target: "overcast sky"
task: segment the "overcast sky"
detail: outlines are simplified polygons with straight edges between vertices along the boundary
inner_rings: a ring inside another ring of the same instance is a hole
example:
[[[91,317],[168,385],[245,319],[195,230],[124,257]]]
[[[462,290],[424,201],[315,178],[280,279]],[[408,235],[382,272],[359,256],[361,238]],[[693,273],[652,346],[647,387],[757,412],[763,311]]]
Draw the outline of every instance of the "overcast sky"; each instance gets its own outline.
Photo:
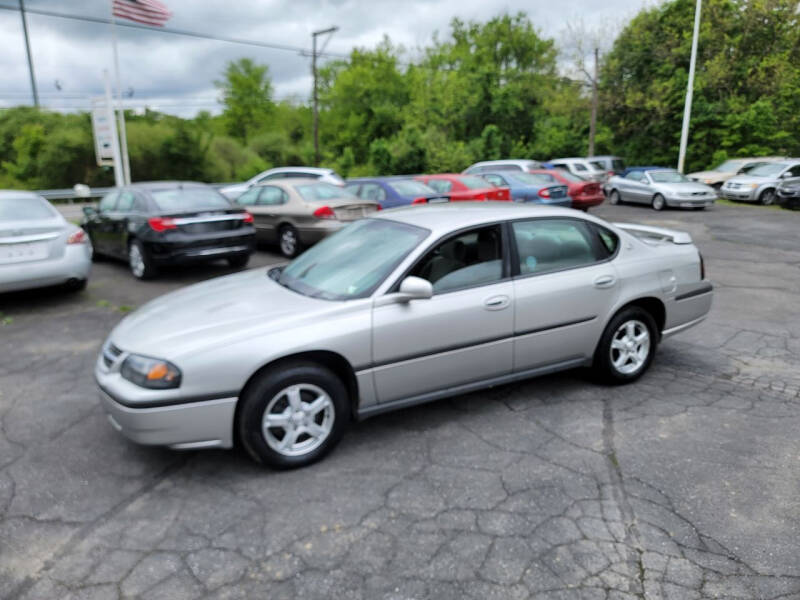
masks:
[[[174,13],[167,27],[309,48],[311,31],[337,24],[341,28],[331,39],[325,51],[346,54],[355,46],[372,47],[385,36],[409,49],[409,60],[414,58],[414,49],[429,44],[435,31],[446,34],[452,17],[482,21],[504,12],[526,11],[544,36],[559,38],[570,20],[581,19],[589,26],[618,26],[644,7],[658,0],[565,0],[560,3],[541,0],[511,0],[495,2],[476,0],[163,0]],[[122,88],[134,90],[128,104],[189,116],[200,110],[219,111],[218,93],[213,84],[229,60],[246,56],[269,65],[277,99],[292,97],[307,100],[311,89],[310,59],[297,53],[132,29],[118,27]],[[102,94],[102,69],[113,67],[110,26],[38,15],[27,14],[36,78],[43,105],[54,108],[87,107],[91,96]],[[30,85],[19,11],[0,10],[0,37],[3,41],[0,56],[0,106],[31,104]],[[111,0],[83,0],[76,2],[55,2],[51,0],[25,0],[27,8],[109,18]],[[16,6],[17,0],[0,0],[1,5]]]

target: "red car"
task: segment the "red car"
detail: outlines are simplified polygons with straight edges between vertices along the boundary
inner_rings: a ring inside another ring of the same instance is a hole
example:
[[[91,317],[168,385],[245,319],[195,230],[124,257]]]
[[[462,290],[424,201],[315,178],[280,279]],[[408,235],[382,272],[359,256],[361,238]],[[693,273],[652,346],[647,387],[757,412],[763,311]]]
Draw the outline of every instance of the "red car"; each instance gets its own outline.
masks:
[[[572,200],[572,208],[578,209],[586,211],[589,208],[603,203],[604,199],[602,188],[600,183],[585,180],[563,169],[535,169],[528,171],[531,173],[539,173],[552,175],[560,182],[568,185],[568,193]]]
[[[424,175],[416,176],[415,179],[422,182],[442,194],[448,194],[451,201],[467,201],[471,200],[484,201],[511,201],[511,196],[509,187],[494,187],[481,177],[473,175],[451,174],[437,174],[433,175]]]

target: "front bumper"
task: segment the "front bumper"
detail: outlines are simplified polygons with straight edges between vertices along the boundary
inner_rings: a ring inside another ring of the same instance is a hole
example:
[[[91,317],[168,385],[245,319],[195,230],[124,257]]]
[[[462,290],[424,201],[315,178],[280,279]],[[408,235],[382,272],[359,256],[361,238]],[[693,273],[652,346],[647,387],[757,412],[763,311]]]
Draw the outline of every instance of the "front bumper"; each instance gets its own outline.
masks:
[[[695,208],[712,206],[716,200],[716,196],[694,197],[682,197],[677,196],[673,197],[665,197],[666,206],[677,208]]]
[[[124,379],[119,372],[119,368],[126,355],[122,353],[110,368],[105,365],[102,352],[96,363],[94,375],[99,388],[100,402],[114,428],[131,440],[139,444],[168,446],[177,449],[204,448],[229,448],[233,446],[233,430],[235,409],[238,398],[233,392],[200,398],[183,398],[181,389],[151,390],[140,387]]]
[[[62,284],[72,280],[84,280],[88,278],[91,270],[91,263],[92,249],[89,243],[67,245],[62,256],[54,259],[49,258],[37,261],[0,265],[0,292],[8,292]]]
[[[742,189],[730,189],[723,186],[719,191],[719,194],[724,198],[729,200],[746,201],[755,201],[758,196],[758,188]]]

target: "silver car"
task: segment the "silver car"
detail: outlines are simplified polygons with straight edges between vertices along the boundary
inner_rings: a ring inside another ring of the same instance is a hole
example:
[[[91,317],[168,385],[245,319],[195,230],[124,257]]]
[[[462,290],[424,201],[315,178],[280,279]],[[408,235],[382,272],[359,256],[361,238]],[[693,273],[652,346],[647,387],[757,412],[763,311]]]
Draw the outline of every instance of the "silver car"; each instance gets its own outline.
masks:
[[[241,183],[232,184],[221,188],[220,192],[230,200],[234,200],[253,186],[259,183],[264,183],[268,181],[283,181],[289,179],[313,179],[339,186],[344,186],[344,180],[333,169],[313,167],[278,167],[262,172],[246,181]]]
[[[624,202],[648,204],[655,210],[661,210],[668,206],[673,207],[703,209],[714,204],[717,197],[716,191],[710,186],[692,181],[674,169],[649,169],[631,171],[625,177],[615,176],[610,178],[604,188],[612,205]]]
[[[81,228],[69,222],[43,198],[31,192],[17,191],[0,191],[0,292],[5,292],[64,284],[70,289],[77,290],[85,287],[91,268],[92,249],[88,236]]]
[[[784,179],[800,176],[800,160],[787,160],[789,161],[767,163],[757,167],[745,174],[735,176],[727,180],[720,190],[721,195],[726,199],[752,202],[756,201],[764,205],[772,205],[776,199],[776,189]]]
[[[231,447],[237,439],[254,459],[278,468],[299,467],[320,458],[337,443],[349,421],[564,369],[591,365],[608,380],[619,383],[634,381],[648,369],[659,341],[703,321],[712,303],[712,285],[705,279],[702,259],[688,234],[659,228],[613,224],[571,209],[511,203],[463,203],[392,209],[354,223],[316,245],[284,267],[256,269],[191,286],[152,301],[122,320],[105,342],[94,369],[102,403],[114,428],[136,442],[182,448]]]

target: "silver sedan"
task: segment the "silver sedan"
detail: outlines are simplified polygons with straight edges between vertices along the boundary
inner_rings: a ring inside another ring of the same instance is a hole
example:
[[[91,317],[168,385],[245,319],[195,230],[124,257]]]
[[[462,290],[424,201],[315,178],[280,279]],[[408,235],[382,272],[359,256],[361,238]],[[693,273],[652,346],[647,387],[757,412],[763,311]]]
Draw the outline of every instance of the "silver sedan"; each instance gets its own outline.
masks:
[[[17,191],[0,191],[0,292],[6,292],[62,284],[71,289],[80,289],[85,287],[91,268],[92,248],[88,237],[80,227],[68,222],[43,198],[31,192]]]
[[[504,203],[463,204],[391,209],[349,225],[282,267],[252,270],[198,284],[151,301],[121,321],[105,342],[94,372],[111,425],[136,442],[182,448],[231,447],[237,439],[255,460],[280,468],[303,466],[325,455],[339,440],[349,421],[495,385],[590,364],[608,381],[626,384],[645,373],[661,340],[703,321],[712,303],[712,285],[705,280],[702,258],[687,233],[651,227],[611,224],[572,209]]]
[[[632,170],[625,177],[615,176],[610,178],[604,187],[611,204],[617,204],[621,202],[641,203],[650,205],[654,210],[661,210],[667,206],[674,207],[703,209],[714,204],[718,193],[710,186],[689,179],[678,171],[671,169]]]

